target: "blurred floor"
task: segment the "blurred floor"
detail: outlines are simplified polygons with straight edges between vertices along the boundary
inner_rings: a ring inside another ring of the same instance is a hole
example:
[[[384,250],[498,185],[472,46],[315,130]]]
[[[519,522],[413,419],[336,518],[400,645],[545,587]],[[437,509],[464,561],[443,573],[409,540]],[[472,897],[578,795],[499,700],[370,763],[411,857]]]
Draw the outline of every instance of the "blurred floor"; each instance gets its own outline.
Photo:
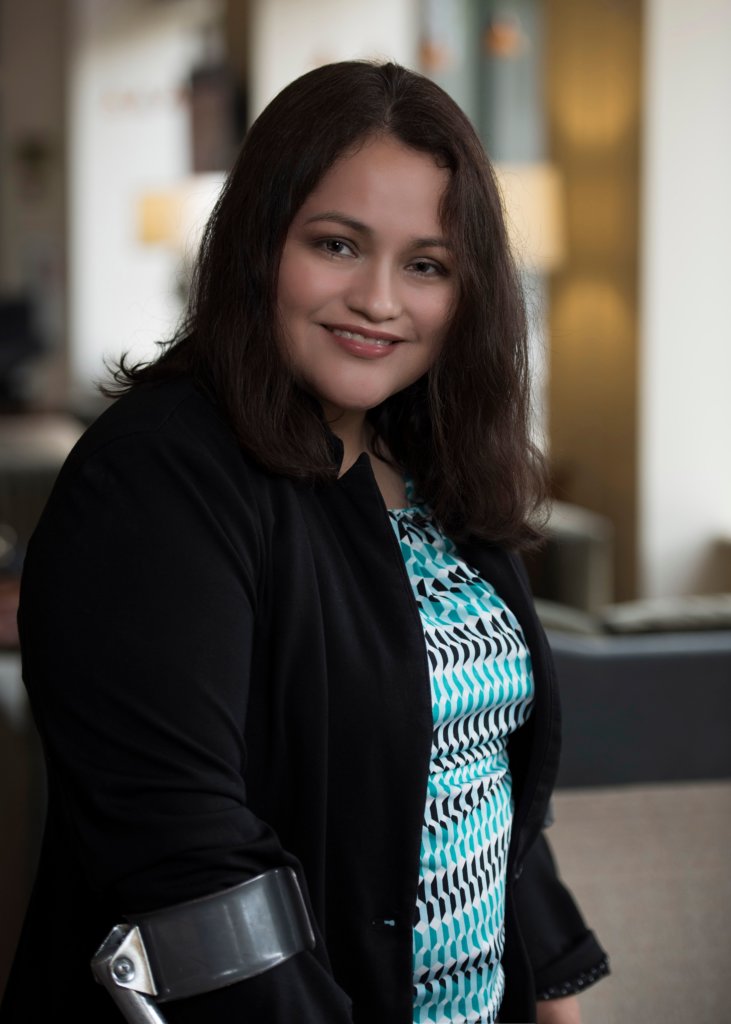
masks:
[[[584,1024],[720,1024],[731,1019],[728,973],[731,966],[731,856],[731,781],[562,791],[555,795],[556,823],[548,832],[564,877],[580,901],[584,913],[611,957],[612,975],[581,996]]]

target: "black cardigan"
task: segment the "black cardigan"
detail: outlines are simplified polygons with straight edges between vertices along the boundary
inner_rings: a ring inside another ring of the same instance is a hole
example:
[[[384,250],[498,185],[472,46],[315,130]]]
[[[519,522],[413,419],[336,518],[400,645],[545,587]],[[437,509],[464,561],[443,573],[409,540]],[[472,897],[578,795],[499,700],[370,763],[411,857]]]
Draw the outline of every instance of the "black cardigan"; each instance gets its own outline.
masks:
[[[136,390],[113,405],[82,438],[64,467],[27,554],[19,617],[25,680],[46,753],[49,785],[48,822],[38,876],[1,1021],[46,1022],[66,1007],[99,1023],[121,1020],[108,995],[92,983],[88,963],[97,945],[124,914],[164,906],[231,886],[274,865],[291,864],[303,880],[318,930],[318,947],[256,979],[165,1007],[170,1021],[299,1024],[411,1024],[412,929],[432,728],[430,686],[421,624],[400,553],[366,454],[334,484],[310,485],[267,474],[245,457],[215,407],[184,378]],[[532,655],[536,685],[535,714],[511,740],[510,755],[516,805],[507,890],[504,1021],[533,1021],[535,989],[559,984],[596,966],[604,955],[559,881],[542,840],[529,851],[540,830],[558,762],[558,709],[550,657],[517,557],[477,542],[461,551],[507,602],[520,620]]]

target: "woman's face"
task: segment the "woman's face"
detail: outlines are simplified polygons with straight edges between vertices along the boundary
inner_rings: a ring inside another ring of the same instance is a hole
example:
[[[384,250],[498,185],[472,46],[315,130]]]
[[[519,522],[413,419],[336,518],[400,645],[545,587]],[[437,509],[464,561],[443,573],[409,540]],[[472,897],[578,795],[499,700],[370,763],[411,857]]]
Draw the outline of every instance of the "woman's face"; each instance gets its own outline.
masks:
[[[278,282],[278,306],[285,348],[304,387],[320,399],[328,419],[345,411],[366,411],[417,380],[432,366],[440,350],[457,296],[454,258],[440,222],[439,206],[448,181],[448,170],[438,167],[431,156],[409,148],[389,136],[368,140],[361,148],[335,162],[306,200],[292,222],[283,249]]]

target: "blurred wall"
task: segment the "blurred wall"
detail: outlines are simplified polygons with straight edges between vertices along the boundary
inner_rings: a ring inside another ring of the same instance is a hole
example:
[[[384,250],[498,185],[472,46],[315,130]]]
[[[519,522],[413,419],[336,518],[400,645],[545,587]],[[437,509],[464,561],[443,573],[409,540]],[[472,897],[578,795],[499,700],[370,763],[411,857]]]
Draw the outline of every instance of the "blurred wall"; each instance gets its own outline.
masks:
[[[640,584],[643,594],[652,595],[731,587],[731,580],[722,577],[713,543],[722,536],[731,537],[731,300],[729,244],[731,233],[731,0],[646,0],[642,271],[643,301],[640,388]]]
[[[65,395],[66,243],[65,108],[65,6],[62,2],[48,4],[47,0],[4,0],[0,5],[0,294],[26,295],[32,300],[37,330],[48,352],[35,375],[32,397],[52,406]]]
[[[309,70],[328,62],[358,58],[390,58],[412,67],[416,67],[418,50],[418,0],[370,0],[366,3],[341,0],[252,0],[250,36],[251,51],[250,110],[252,118],[289,82]]]
[[[143,246],[138,236],[139,199],[146,192],[164,189],[184,178],[191,170],[190,119],[185,96],[190,70],[206,44],[206,29],[221,15],[216,0],[181,0],[173,4],[140,4],[132,0],[117,0],[112,4],[89,0],[69,0],[69,99],[70,351],[72,383],[81,393],[103,374],[103,357],[115,359],[127,349],[138,359],[151,355],[156,341],[169,338],[181,309],[175,286],[178,255],[162,246]]]

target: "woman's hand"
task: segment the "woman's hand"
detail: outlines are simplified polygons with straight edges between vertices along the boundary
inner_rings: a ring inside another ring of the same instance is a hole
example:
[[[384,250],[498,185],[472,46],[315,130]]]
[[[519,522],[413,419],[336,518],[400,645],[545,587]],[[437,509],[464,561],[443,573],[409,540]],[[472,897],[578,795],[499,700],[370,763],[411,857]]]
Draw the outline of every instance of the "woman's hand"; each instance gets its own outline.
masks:
[[[576,996],[570,996],[554,999],[542,1000],[537,1003],[537,1024],[581,1024],[581,1016],[579,1003]]]

